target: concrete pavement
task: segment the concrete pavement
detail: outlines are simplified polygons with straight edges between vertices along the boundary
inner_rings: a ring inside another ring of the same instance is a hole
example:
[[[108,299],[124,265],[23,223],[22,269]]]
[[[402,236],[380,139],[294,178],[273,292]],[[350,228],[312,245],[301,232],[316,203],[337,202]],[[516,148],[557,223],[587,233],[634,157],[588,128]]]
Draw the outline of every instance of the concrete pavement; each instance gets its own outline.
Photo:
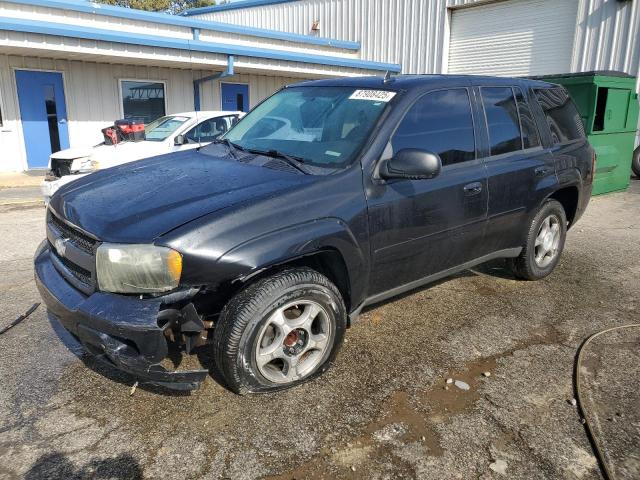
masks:
[[[396,479],[595,479],[602,478],[575,406],[571,406],[574,357],[579,344],[591,333],[611,326],[637,322],[640,305],[640,181],[633,180],[630,191],[594,198],[583,219],[569,233],[566,248],[556,272],[540,282],[515,281],[502,262],[493,262],[372,308],[350,329],[334,366],[320,379],[285,392],[251,397],[235,396],[209,378],[198,392],[180,394],[142,385],[130,396],[131,377],[94,363],[40,306],[32,315],[0,337],[0,479],[161,478]],[[616,434],[616,424],[606,419],[621,412],[625,420],[624,438],[607,441],[619,480],[637,478],[640,420],[624,400],[613,406],[614,400],[640,381],[637,361],[610,348],[616,336],[591,351],[587,367],[593,388],[589,405],[604,437]],[[0,329],[40,300],[33,283],[32,254],[44,235],[42,208],[0,213],[0,294]],[[638,351],[638,337],[625,336],[625,352]],[[447,377],[469,383],[468,392],[446,383]]]

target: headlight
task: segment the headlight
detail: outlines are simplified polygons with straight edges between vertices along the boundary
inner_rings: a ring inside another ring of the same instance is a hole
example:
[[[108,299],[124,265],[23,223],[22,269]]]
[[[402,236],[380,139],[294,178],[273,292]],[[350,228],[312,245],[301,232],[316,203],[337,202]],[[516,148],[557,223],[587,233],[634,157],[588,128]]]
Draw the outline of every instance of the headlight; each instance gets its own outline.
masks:
[[[93,171],[92,162],[89,157],[81,157],[73,160],[70,167],[70,171],[76,173],[74,172],[84,173]]]
[[[101,290],[117,293],[149,293],[170,291],[178,286],[180,280],[182,268],[182,257],[180,253],[169,248],[152,245],[114,244],[102,243],[97,250],[96,264],[98,285]]]

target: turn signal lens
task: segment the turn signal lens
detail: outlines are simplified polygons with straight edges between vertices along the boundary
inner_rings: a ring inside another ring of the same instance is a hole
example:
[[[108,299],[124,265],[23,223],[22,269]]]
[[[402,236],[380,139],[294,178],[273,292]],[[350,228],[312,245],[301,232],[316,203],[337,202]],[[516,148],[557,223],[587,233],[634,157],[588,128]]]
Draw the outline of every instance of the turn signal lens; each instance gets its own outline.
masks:
[[[167,261],[167,268],[169,273],[173,279],[177,282],[179,282],[181,276],[182,268],[182,255],[178,252],[174,250],[170,250],[168,253],[166,261]]]

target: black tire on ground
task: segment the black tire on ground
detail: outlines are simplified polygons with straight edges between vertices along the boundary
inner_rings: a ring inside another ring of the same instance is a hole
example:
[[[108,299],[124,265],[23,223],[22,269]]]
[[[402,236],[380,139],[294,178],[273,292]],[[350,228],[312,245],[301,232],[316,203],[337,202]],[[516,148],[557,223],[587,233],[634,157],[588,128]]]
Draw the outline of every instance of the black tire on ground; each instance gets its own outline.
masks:
[[[632,170],[636,177],[640,178],[640,146],[634,150],[632,160]]]
[[[564,247],[567,229],[567,221],[565,212],[563,207],[557,200],[547,200],[541,207],[532,220],[529,225],[527,233],[526,242],[520,256],[510,261],[513,273],[518,278],[526,280],[536,280],[544,278],[552,272],[558,263]],[[551,259],[547,265],[541,266],[536,261],[536,240],[544,221],[551,216],[554,216],[558,221],[560,235],[555,256]]]
[[[229,389],[239,394],[267,392],[285,389],[307,381],[326,371],[335,357],[344,337],[347,324],[347,314],[343,299],[338,289],[328,278],[316,271],[309,268],[296,268],[283,271],[259,280],[240,291],[224,306],[214,330],[214,357],[215,365]],[[323,323],[330,326],[326,350],[318,354],[316,366],[299,377],[287,383],[277,383],[265,377],[261,372],[256,360],[259,338],[268,326],[270,316],[283,307],[297,302],[311,302],[323,308]]]

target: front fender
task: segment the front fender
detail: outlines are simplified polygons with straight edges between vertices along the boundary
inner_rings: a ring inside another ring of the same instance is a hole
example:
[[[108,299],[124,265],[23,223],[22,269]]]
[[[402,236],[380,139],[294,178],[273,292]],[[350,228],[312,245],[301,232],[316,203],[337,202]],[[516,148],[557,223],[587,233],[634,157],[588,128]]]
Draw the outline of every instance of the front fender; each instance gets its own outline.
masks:
[[[342,256],[349,275],[348,283],[353,301],[358,303],[364,295],[364,287],[369,274],[366,258],[356,238],[346,224],[341,219],[330,217],[295,225],[256,237],[237,246],[222,255],[217,261],[216,270],[217,274],[227,279],[242,281],[268,268],[329,249],[335,250]]]

